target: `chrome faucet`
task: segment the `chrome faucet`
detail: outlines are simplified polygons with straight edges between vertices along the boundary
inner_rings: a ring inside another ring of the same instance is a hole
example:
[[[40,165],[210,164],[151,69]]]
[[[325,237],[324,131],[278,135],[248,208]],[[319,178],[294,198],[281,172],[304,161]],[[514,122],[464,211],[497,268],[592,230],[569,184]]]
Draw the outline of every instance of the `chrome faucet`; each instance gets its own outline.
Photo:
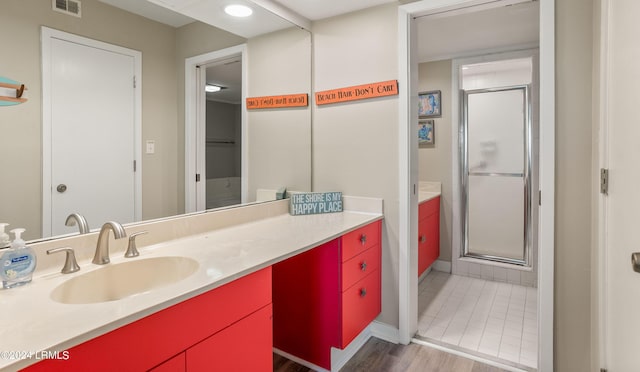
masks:
[[[67,218],[65,222],[65,226],[69,226],[69,227],[73,226],[77,224],[79,229],[79,233],[81,234],[85,234],[89,233],[90,230],[87,222],[85,218],[81,215],[77,213],[71,213]]]
[[[109,230],[113,231],[115,239],[120,239],[126,237],[126,233],[124,229],[120,223],[112,221],[109,221],[104,224],[101,229],[99,234],[94,257],[92,261],[95,264],[103,265],[104,264],[108,264],[110,262],[109,255]]]

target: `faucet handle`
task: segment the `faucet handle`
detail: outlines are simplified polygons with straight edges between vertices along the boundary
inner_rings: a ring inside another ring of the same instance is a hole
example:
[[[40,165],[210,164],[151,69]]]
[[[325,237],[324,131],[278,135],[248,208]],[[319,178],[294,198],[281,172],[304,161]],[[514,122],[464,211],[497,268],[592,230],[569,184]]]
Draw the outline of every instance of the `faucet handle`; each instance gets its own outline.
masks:
[[[60,273],[66,274],[73,273],[78,271],[81,269],[77,263],[73,249],[69,247],[62,247],[58,248],[51,249],[46,251],[47,255],[59,252],[66,252],[66,257],[64,265]]]
[[[149,232],[147,231],[139,231],[141,232],[134,233],[130,235],[129,240],[128,247],[126,253],[125,252],[125,257],[129,258],[131,257],[135,257],[139,256],[139,253],[136,246],[136,240],[135,242],[136,237],[140,235],[146,234]]]

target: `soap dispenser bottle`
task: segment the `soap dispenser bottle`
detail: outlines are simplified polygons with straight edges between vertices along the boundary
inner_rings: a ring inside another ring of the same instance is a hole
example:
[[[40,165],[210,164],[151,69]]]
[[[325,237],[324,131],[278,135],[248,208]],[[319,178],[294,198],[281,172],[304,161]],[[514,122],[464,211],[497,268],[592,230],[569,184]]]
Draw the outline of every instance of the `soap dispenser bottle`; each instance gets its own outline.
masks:
[[[8,234],[6,234],[5,230],[6,226],[10,225],[6,223],[0,223],[0,249],[6,248],[10,247],[11,242]]]
[[[31,282],[33,273],[36,266],[36,256],[32,248],[28,247],[20,235],[26,230],[20,227],[10,231],[15,237],[9,250],[5,251],[0,257],[0,274],[4,289],[20,286]]]

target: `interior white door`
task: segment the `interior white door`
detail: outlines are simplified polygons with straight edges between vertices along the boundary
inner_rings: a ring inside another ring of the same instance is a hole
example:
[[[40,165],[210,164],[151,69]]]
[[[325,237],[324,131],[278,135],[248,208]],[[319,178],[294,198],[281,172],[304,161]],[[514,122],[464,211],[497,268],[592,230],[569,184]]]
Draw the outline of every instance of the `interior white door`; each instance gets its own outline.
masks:
[[[640,156],[640,147],[638,143],[640,136],[640,114],[637,101],[637,88],[640,81],[640,70],[637,65],[640,60],[640,44],[637,40],[640,30],[638,19],[640,15],[640,3],[636,0],[610,0],[609,25],[609,72],[608,117],[609,138],[608,145],[610,177],[610,185],[607,203],[607,229],[605,250],[606,260],[604,277],[605,295],[604,301],[605,323],[603,329],[605,341],[605,367],[610,372],[640,371],[640,360],[637,355],[640,350],[640,326],[637,321],[640,310],[640,274],[632,269],[631,258],[632,252],[640,252],[640,240],[638,234],[640,203],[638,163]]]
[[[65,219],[71,213],[79,213],[85,216],[90,226],[94,228],[109,220],[125,223],[135,221],[135,173],[134,169],[135,111],[134,86],[135,66],[133,57],[100,48],[59,39],[52,39],[51,46],[51,233],[55,235],[71,232],[78,229],[65,227]]]

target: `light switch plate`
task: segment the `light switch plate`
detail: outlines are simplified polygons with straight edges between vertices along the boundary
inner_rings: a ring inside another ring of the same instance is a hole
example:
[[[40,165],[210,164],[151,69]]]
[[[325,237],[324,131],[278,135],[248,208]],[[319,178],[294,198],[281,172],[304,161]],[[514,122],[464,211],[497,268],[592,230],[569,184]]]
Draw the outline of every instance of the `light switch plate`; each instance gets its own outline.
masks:
[[[147,140],[146,143],[146,154],[154,154],[155,152],[155,141],[153,140]]]

